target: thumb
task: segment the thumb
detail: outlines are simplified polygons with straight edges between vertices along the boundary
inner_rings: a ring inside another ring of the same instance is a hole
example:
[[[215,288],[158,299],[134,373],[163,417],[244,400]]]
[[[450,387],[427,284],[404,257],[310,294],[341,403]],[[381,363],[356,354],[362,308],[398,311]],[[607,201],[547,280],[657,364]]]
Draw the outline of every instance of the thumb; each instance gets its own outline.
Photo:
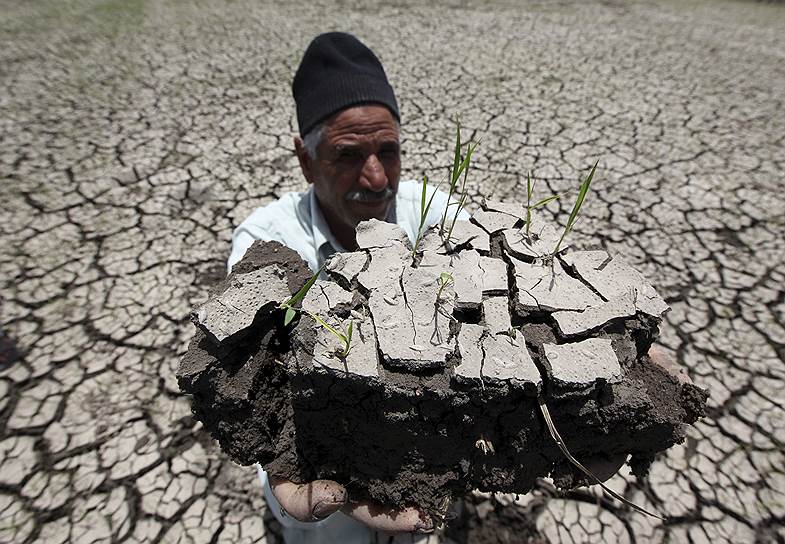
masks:
[[[344,505],[347,499],[347,493],[344,487],[335,481],[327,480],[318,480],[302,484],[297,484],[288,480],[270,475],[269,480],[272,492],[287,515],[299,521],[308,522],[318,521],[325,518],[339,509]]]

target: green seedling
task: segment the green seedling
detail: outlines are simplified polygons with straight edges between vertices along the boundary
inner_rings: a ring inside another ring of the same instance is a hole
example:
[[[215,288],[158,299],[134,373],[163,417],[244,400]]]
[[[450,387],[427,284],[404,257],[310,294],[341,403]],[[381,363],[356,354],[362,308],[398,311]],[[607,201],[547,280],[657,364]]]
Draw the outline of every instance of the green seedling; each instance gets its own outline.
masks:
[[[288,326],[294,318],[296,314],[296,310],[294,306],[302,301],[302,300],[318,278],[324,268],[322,267],[304,284],[302,288],[289,299],[279,305],[279,308],[286,310],[284,318],[284,326]]]
[[[531,178],[531,174],[530,171],[527,175],[527,197],[525,234],[526,238],[530,240],[530,230],[532,214],[532,210],[542,207],[555,200],[560,198],[560,195],[552,195],[533,204],[531,203],[534,191],[534,183]]]
[[[445,287],[453,283],[454,283],[454,278],[450,273],[446,272],[440,273],[438,281],[439,287],[436,298],[438,303],[441,297],[441,295]]]
[[[599,161],[597,161],[586,179],[582,183],[579,190],[578,196],[574,205],[566,226],[552,254],[554,255],[558,254],[561,244],[566,236],[571,230],[576,221],[581,207],[587,194]]]
[[[445,208],[442,218],[439,232],[445,242],[448,242],[458,217],[466,202],[466,184],[471,158],[478,144],[469,145],[465,157],[461,156],[461,148],[462,147],[460,121],[456,118],[456,140],[455,144],[453,165],[448,175],[449,179],[448,204]],[[450,206],[455,206],[455,210],[448,228],[448,214]],[[458,186],[461,176],[463,173],[463,182],[459,192]],[[461,197],[458,201],[453,201],[453,197],[460,193]]]
[[[289,299],[279,305],[279,309],[285,309],[284,326],[288,326],[294,318],[298,311],[305,313],[344,344],[344,350],[338,352],[338,355],[343,358],[347,356],[351,347],[351,342],[353,331],[353,320],[350,320],[348,327],[344,332],[339,332],[316,313],[300,308],[294,308],[296,304],[300,303],[318,278],[324,268],[322,267],[308,280],[298,292]]]
[[[441,185],[441,182],[435,189],[426,203],[428,177],[424,174],[423,179],[420,206],[420,219],[416,237],[412,252],[412,259],[415,256],[423,235],[423,229],[435,195],[438,189]]]
[[[617,493],[604,484],[597,476],[574,457],[567,448],[563,439],[558,432],[552,419],[544,399],[540,395],[538,402],[544,419],[550,435],[558,447],[571,464],[575,466],[595,483],[601,486],[602,489],[614,498],[642,513],[661,520],[665,519],[657,514],[652,513],[628,500]]]
[[[337,330],[326,322],[323,318],[316,314],[307,310],[302,310],[335,337],[344,344],[343,350],[337,352],[337,355],[342,358],[347,357],[351,348],[351,343],[353,332],[353,320],[350,319],[348,327],[342,332]]]

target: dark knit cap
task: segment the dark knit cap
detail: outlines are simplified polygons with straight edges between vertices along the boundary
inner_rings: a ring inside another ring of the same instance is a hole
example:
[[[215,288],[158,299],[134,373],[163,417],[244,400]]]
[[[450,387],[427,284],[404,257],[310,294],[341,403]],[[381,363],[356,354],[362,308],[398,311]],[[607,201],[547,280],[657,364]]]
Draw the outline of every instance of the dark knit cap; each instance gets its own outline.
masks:
[[[296,104],[298,123],[301,136],[305,135],[316,125],[331,115],[348,107],[366,103],[378,103],[387,107],[400,122],[400,115],[395,97],[380,61],[372,51],[351,34],[336,32],[331,32],[316,36],[307,48],[293,80],[292,89]]]

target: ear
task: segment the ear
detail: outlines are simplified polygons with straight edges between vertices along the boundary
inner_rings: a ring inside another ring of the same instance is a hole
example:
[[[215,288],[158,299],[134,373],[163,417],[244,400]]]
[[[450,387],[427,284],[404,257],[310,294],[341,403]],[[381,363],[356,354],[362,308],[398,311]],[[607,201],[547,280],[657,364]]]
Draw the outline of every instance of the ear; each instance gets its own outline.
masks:
[[[295,135],[294,140],[295,151],[303,174],[309,184],[313,184],[313,162],[308,154],[300,137]]]

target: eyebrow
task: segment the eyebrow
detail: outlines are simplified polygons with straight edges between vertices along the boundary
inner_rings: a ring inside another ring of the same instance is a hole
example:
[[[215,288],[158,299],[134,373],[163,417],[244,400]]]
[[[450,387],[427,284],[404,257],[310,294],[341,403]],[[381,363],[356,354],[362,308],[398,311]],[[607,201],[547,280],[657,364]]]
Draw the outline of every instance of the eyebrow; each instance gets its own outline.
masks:
[[[352,143],[340,143],[334,146],[334,151],[337,155],[347,151],[351,152],[361,152],[363,148],[363,145]],[[399,149],[400,145],[396,140],[389,140],[383,141],[379,144],[379,149],[386,150],[394,149],[395,150]]]
[[[337,144],[334,148],[336,152],[341,152],[349,150],[349,151],[353,151],[361,149],[361,145],[350,143],[343,143]]]

